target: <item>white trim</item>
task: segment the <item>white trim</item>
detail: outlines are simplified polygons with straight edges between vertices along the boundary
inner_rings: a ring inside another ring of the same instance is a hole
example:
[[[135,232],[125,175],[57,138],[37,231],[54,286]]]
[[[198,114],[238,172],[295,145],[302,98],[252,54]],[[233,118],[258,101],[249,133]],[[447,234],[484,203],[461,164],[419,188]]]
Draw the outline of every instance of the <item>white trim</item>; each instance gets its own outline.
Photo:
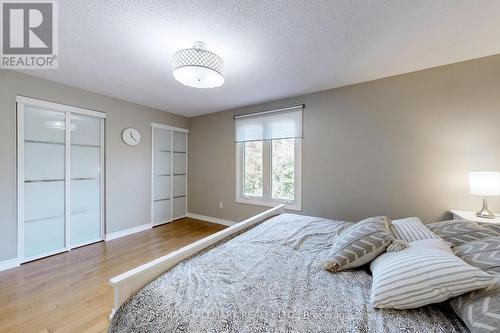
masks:
[[[203,215],[192,213],[187,213],[187,217],[212,223],[228,226],[231,226],[236,224],[239,222],[227,220]]]
[[[185,140],[185,209],[184,211],[186,214],[187,217],[188,207],[188,183],[189,179],[188,164],[188,142],[189,144],[188,137],[189,137],[188,133],[186,133],[185,138],[186,142]]]
[[[101,118],[100,123],[100,175],[100,220],[100,239],[104,240],[105,236],[106,216],[106,212],[105,185],[106,187],[105,180],[106,173],[105,158],[105,140],[106,130],[105,132],[106,120]]]
[[[174,131],[172,128],[170,131],[170,221],[174,221],[174,210],[173,212],[174,207],[173,203],[174,199],[173,189],[174,179],[173,162],[174,158]]]
[[[154,226],[150,223],[146,224],[122,230],[111,233],[106,234],[105,237],[105,241],[108,241],[123,237],[130,235],[147,230],[152,228]]]
[[[18,233],[17,237],[18,241],[17,260],[21,260],[24,256],[24,104],[16,103],[17,117],[17,122],[16,126],[17,132],[17,203],[17,215]]]
[[[16,102],[21,103],[32,106],[43,108],[47,108],[52,110],[66,112],[70,112],[92,116],[100,118],[106,118],[106,113],[99,111],[81,108],[69,105],[42,100],[23,96],[17,95],[16,98]]]
[[[151,188],[150,195],[150,224],[154,225],[154,180],[155,176],[154,171],[154,127],[152,127],[150,137],[151,135],[151,143],[150,152],[151,156],[150,163],[151,161],[150,176],[150,184]]]
[[[245,204],[258,206],[267,207],[274,207],[279,204],[284,204],[286,210],[297,211],[302,211],[301,207],[298,206],[294,204],[288,204],[284,203],[281,201],[265,201],[255,200],[244,198],[237,198],[234,202],[241,204]]]
[[[222,230],[170,253],[126,272],[114,277],[109,280],[109,284],[112,286],[114,295],[114,305],[111,313],[111,317],[121,305],[132,295],[156,278],[175,265],[197,253],[230,236],[238,233],[274,216],[284,213],[284,205],[280,205]]]
[[[185,133],[189,133],[190,131],[187,129],[176,127],[171,126],[158,123],[151,123],[151,127],[155,128],[159,128],[163,129],[176,131]]]
[[[71,142],[71,131],[71,113],[66,111],[65,116],[65,166],[65,179],[64,184],[65,188],[64,193],[64,206],[65,211],[64,215],[65,241],[65,246],[66,250],[71,250],[72,246],[71,245],[71,188],[72,184],[71,175],[71,149],[72,151]]]
[[[18,267],[20,266],[21,262],[22,261],[17,258],[11,258],[13,259],[9,259],[2,261],[0,261],[0,271],[3,271]]]

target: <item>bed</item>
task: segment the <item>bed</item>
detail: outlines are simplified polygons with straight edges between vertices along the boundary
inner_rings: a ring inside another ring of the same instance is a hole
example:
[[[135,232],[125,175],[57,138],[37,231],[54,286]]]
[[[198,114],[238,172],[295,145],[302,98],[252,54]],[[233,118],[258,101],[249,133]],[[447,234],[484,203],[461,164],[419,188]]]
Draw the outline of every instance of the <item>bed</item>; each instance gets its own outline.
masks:
[[[448,304],[439,304],[412,310],[376,310],[369,305],[371,278],[367,269],[359,269],[332,274],[322,269],[321,264],[327,258],[334,236],[351,223],[313,217],[285,214],[281,205],[155,261],[111,279],[111,283],[115,290],[115,303],[109,331],[113,332],[467,332],[465,326],[455,315]]]

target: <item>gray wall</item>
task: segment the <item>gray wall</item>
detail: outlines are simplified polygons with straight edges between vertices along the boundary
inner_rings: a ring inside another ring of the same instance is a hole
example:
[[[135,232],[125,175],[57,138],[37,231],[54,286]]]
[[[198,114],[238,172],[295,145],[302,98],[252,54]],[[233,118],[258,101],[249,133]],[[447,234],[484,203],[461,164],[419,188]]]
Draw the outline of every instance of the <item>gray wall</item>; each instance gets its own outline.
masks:
[[[150,123],[155,122],[187,128],[189,124],[189,119],[105,96],[39,79],[11,71],[0,70],[0,191],[0,261],[16,257],[17,246],[16,199],[16,135],[15,104],[16,94],[106,112],[106,166],[107,170],[106,189],[106,232],[109,233],[141,225],[150,222]],[[126,146],[121,140],[121,131],[127,127],[137,127],[142,135],[142,142],[135,147]]]
[[[350,220],[376,215],[387,215],[393,218],[408,216],[421,216],[426,222],[450,217],[446,212],[450,209],[480,209],[481,199],[468,194],[467,172],[474,170],[500,170],[500,55],[340,88],[260,105],[192,118],[189,145],[189,212],[232,220],[241,220],[266,208],[235,203],[235,154],[233,114],[240,114],[305,102],[303,153],[303,214]],[[491,208],[500,211],[500,198],[491,198]],[[218,201],[224,201],[224,209],[218,208]]]

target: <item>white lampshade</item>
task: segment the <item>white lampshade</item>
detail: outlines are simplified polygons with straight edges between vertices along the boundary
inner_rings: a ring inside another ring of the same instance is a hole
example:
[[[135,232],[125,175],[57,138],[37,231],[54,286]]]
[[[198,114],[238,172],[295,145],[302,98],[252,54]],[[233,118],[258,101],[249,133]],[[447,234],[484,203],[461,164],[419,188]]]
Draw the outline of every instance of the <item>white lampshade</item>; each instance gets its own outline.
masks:
[[[470,193],[474,195],[489,196],[500,196],[500,172],[488,171],[482,172],[469,172],[469,179]]]

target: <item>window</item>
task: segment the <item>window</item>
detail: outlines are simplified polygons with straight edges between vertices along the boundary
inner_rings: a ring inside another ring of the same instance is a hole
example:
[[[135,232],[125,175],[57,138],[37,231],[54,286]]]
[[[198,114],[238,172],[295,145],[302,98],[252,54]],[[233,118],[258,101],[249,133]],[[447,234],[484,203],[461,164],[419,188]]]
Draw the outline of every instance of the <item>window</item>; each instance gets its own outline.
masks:
[[[237,183],[236,196],[236,202],[268,206],[274,206],[281,203],[286,203],[286,209],[301,210],[301,172],[302,128],[301,124],[302,116],[302,108],[299,115],[297,111],[291,112],[284,112],[268,114],[264,116],[255,115],[245,116],[240,122],[235,116],[236,124]]]

